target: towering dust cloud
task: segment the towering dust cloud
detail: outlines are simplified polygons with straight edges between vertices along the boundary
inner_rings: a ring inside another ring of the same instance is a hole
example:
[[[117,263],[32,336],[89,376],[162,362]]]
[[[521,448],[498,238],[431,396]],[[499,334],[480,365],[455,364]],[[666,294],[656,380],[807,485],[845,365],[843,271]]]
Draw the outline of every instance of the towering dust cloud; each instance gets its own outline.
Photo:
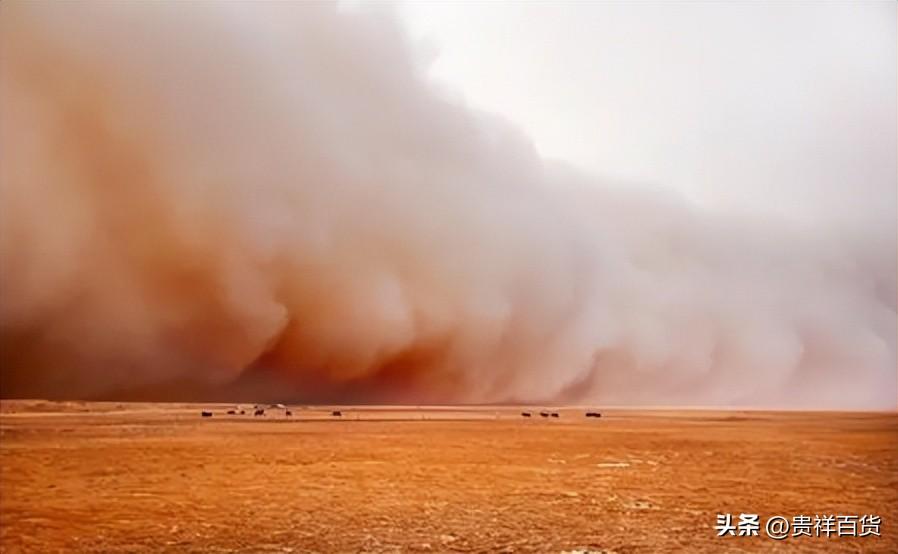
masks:
[[[892,230],[740,220],[699,209],[671,194],[611,185],[539,157],[527,139],[508,123],[451,102],[431,83],[393,18],[380,14],[343,12],[332,5],[111,3],[97,4],[6,3],[1,7],[0,154],[0,336],[3,396],[207,398],[272,396],[321,401],[470,402],[532,401],[821,407],[895,408],[896,400],[896,236]]]

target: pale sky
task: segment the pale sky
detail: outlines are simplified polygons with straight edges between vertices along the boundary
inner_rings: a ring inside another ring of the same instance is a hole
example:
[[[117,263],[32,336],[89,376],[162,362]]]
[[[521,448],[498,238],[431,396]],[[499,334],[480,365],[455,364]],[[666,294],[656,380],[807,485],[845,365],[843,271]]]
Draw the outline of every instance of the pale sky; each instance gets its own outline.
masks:
[[[895,410],[898,360],[896,185],[896,7],[895,3],[409,3],[366,14],[347,13],[325,3],[11,3],[0,16],[0,274],[3,288],[0,316],[4,394],[30,398],[248,398],[258,386],[279,401],[440,403],[534,402]],[[565,160],[580,172],[542,158]]]
[[[527,132],[542,155],[567,161],[601,177],[676,189],[698,202],[719,208],[775,213],[797,219],[872,220],[894,229],[896,196],[896,4],[892,2],[798,3],[777,2],[685,3],[661,2],[413,2],[398,0],[396,8],[422,56],[433,55],[429,74],[456,92],[469,105],[503,115]]]

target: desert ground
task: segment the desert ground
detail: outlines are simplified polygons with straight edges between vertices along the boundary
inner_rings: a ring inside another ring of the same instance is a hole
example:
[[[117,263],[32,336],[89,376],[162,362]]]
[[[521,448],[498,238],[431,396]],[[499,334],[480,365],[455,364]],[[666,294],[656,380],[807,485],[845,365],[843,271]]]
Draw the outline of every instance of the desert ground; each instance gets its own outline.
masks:
[[[675,552],[807,551],[898,552],[898,418],[896,414],[642,410],[602,409],[603,418],[584,418],[584,408],[556,408],[559,418],[540,418],[540,407],[291,407],[291,418],[281,409],[269,409],[264,417],[253,417],[251,404],[245,416],[225,414],[234,404],[91,403],[5,400],[0,405],[0,546],[1,552]],[[714,528],[717,513],[762,515],[873,514],[882,517],[881,537],[772,539],[763,536],[718,538]],[[213,411],[213,418],[200,417],[201,410]],[[521,417],[522,409],[535,412],[531,418]]]

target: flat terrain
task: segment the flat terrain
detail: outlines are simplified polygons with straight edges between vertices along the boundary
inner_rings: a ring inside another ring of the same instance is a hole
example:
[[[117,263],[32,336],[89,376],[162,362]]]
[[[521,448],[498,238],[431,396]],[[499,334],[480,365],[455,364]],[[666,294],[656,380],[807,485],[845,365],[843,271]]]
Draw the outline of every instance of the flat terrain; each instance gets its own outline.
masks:
[[[603,419],[584,418],[582,409],[560,409],[560,418],[520,417],[521,408],[342,408],[342,418],[331,417],[332,407],[291,407],[293,417],[273,409],[264,417],[224,415],[231,405],[133,404],[24,401],[0,402],[0,552],[559,552],[577,550],[615,552],[689,552],[792,551],[898,552],[898,414],[877,414],[603,410]],[[762,536],[717,538],[714,528],[717,513],[774,515],[875,514],[882,518],[881,537],[772,539]],[[200,418],[201,409],[214,411],[213,418]]]

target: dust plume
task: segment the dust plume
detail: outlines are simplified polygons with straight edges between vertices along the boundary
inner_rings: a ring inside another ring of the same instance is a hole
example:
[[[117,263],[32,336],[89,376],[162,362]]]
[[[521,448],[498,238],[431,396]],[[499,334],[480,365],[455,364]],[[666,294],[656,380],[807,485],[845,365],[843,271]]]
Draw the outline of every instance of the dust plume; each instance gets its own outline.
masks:
[[[835,225],[733,216],[698,208],[670,192],[603,181],[541,157],[510,122],[467,108],[426,78],[426,66],[389,13],[344,11],[331,4],[123,3],[4,3],[0,10],[0,334],[3,396],[201,398],[260,395],[323,401],[473,402],[529,401],[628,404],[735,405],[844,408],[896,407],[896,236],[892,225]]]

